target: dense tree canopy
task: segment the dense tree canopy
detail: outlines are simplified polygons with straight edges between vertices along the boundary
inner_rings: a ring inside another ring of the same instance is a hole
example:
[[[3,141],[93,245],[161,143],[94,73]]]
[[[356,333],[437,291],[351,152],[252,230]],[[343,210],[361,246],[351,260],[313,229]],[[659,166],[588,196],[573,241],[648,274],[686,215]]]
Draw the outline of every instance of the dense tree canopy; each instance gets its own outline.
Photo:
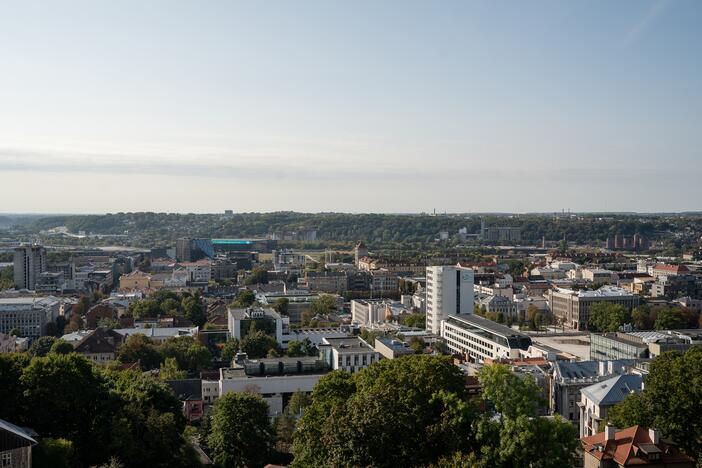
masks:
[[[589,325],[597,331],[604,332],[614,332],[618,331],[619,327],[627,323],[631,323],[632,319],[631,313],[623,305],[605,302],[599,302],[590,306],[589,311]]]
[[[69,458],[69,466],[91,466],[106,462],[112,456],[128,467],[144,466],[167,467],[199,466],[182,434],[185,426],[180,403],[168,388],[154,378],[135,371],[111,371],[95,365],[76,353],[62,354],[52,352],[43,357],[30,357],[13,354],[0,354],[0,397],[4,398],[0,410],[0,418],[34,429],[42,437],[42,446],[37,448],[37,466],[59,466]]]
[[[630,395],[622,402],[609,410],[608,418],[614,425],[621,428],[637,425],[656,428],[662,431],[665,436],[673,439],[692,456],[702,461],[702,384],[702,347],[693,347],[683,354],[672,352],[664,353],[651,362],[649,375],[645,377],[645,384],[642,392]]]
[[[251,306],[256,300],[254,292],[250,290],[246,289],[239,292],[236,297],[234,301],[230,305],[231,307],[236,308],[245,308]]]
[[[224,395],[217,400],[211,417],[210,430],[207,439],[209,447],[212,451],[215,463],[224,468],[264,466],[270,459],[274,438],[274,432],[268,416],[268,405],[260,396],[247,393],[236,393],[232,392]]]
[[[240,345],[241,351],[246,353],[249,358],[253,359],[266,357],[270,350],[278,350],[279,345],[275,339],[262,331],[256,330],[248,333],[242,340]]]
[[[482,466],[512,468],[526,468],[534,466],[553,468],[573,465],[573,456],[577,441],[576,429],[570,423],[559,418],[551,419],[538,417],[538,406],[542,399],[539,388],[530,376],[521,377],[511,372],[507,366],[494,364],[482,368],[479,373],[480,382],[483,387],[483,397],[493,404],[496,417],[490,412],[482,414],[476,426],[477,442],[480,448],[478,457]]]
[[[312,402],[305,412],[294,435],[294,466],[422,466],[456,450],[470,448],[471,423],[475,413],[475,407],[467,401],[462,373],[448,359],[429,356],[414,357],[381,361],[354,375],[339,371],[334,372],[322,378],[312,394]]]

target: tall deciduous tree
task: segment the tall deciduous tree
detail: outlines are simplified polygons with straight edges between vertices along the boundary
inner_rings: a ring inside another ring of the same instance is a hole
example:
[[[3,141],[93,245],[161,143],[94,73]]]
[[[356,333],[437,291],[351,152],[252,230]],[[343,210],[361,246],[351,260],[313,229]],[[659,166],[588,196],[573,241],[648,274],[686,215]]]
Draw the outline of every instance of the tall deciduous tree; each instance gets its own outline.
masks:
[[[118,350],[118,361],[125,363],[139,362],[140,366],[142,370],[149,370],[158,368],[162,361],[162,357],[156,347],[149,338],[142,334],[135,334],[128,337]]]
[[[632,317],[630,313],[623,305],[604,302],[600,302],[592,305],[589,310],[589,324],[598,331],[603,332],[615,332],[623,325],[631,322]]]
[[[30,347],[28,352],[31,356],[36,357],[41,357],[45,356],[50,352],[53,345],[57,340],[57,338],[50,336],[42,336],[35,340]]]
[[[266,357],[271,349],[278,350],[278,343],[274,338],[261,331],[254,331],[247,334],[241,342],[241,350],[247,354],[249,358],[261,358]]]
[[[654,427],[662,431],[665,436],[673,439],[692,456],[702,461],[702,384],[702,347],[692,347],[683,354],[672,352],[664,353],[651,362],[649,375],[645,379],[645,384],[642,392],[630,395],[608,412],[608,419],[617,427],[629,427],[636,424],[648,427]]]
[[[573,465],[573,456],[577,441],[575,428],[569,423],[558,418],[551,420],[538,417],[538,403],[541,399],[539,388],[529,375],[523,378],[511,373],[506,366],[496,364],[487,366],[480,370],[479,377],[483,390],[483,397],[493,403],[499,418],[494,417],[490,412],[483,414],[476,425],[477,443],[480,447],[478,457],[484,466],[503,468],[526,468],[534,466],[553,468]]]
[[[212,452],[215,463],[225,468],[263,466],[268,462],[274,439],[274,432],[268,416],[268,405],[260,396],[247,393],[227,393],[216,402],[212,416],[210,432],[207,439]]]
[[[448,359],[434,356],[414,356],[401,359],[381,361],[354,375],[337,371],[321,379],[312,395],[312,403],[305,411],[294,436],[293,451],[295,455],[294,466],[389,466],[426,465],[453,451],[470,449],[471,427],[476,408],[467,401],[464,376]]]

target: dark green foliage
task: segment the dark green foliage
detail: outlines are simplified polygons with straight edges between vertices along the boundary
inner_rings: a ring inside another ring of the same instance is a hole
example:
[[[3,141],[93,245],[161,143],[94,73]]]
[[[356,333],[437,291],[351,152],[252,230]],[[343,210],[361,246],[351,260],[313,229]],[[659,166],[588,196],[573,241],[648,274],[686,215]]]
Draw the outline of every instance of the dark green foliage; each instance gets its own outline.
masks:
[[[201,326],[207,321],[206,313],[203,307],[199,296],[191,296],[182,298],[181,306],[185,317],[193,323],[194,325]]]
[[[10,289],[14,287],[14,270],[13,266],[8,266],[0,269],[0,291],[7,289]]]
[[[84,358],[74,353],[64,355],[50,353],[46,357],[34,358],[24,370],[19,382],[23,390],[25,414],[24,421],[38,433],[45,437],[64,438],[72,441],[78,454],[83,461],[96,460],[103,449],[94,443],[94,432],[101,431],[99,415],[104,415],[109,399],[105,380],[96,369]]]
[[[215,463],[224,468],[235,467],[260,467],[269,462],[275,435],[268,417],[268,405],[260,396],[246,393],[228,393],[220,398],[215,405],[210,424],[211,429],[207,438],[208,444],[212,452]]]
[[[14,423],[18,422],[24,413],[23,409],[25,404],[25,400],[23,394],[23,388],[20,381],[24,368],[28,366],[30,360],[29,356],[25,354],[7,353],[0,353],[0,403],[0,418]]]
[[[46,437],[41,437],[37,445],[32,448],[32,466],[35,468],[71,468],[74,457],[74,450],[73,443],[69,440],[59,438],[55,439]]]
[[[233,339],[226,342],[223,347],[221,351],[221,359],[224,365],[228,367],[234,358],[239,351],[240,345],[239,341],[237,339]]]
[[[282,315],[288,315],[288,313],[289,299],[287,298],[281,297],[283,298],[279,298],[273,303],[272,308],[277,312]]]
[[[266,269],[262,268],[254,268],[251,272],[247,277],[244,283],[248,285],[261,284],[268,284],[268,273]]]
[[[245,308],[250,306],[256,301],[255,295],[251,290],[245,289],[238,293],[236,299],[229,305],[233,308]]]
[[[256,331],[248,333],[241,342],[241,351],[246,353],[250,359],[267,357],[269,350],[277,350],[279,346],[276,340],[272,337],[261,331],[256,330]]]
[[[681,329],[687,327],[687,322],[682,309],[670,307],[671,308],[664,308],[657,311],[657,316],[655,320],[654,327],[657,330],[662,330]]]
[[[317,354],[318,350],[311,342],[308,337],[301,341],[295,340],[289,340],[286,355],[292,357],[309,356]]]
[[[294,466],[422,466],[456,450],[470,448],[471,423],[476,410],[466,399],[463,374],[445,358],[426,356],[414,356],[400,359],[381,361],[354,375],[337,371],[321,379],[312,394],[312,403],[305,412],[294,435],[293,451],[295,455]]]
[[[57,339],[52,345],[50,351],[52,353],[60,354],[64,354],[73,353],[74,349],[73,345],[61,339]]]
[[[438,232],[447,231],[453,233],[465,226],[469,232],[479,232],[480,216],[457,216],[437,217],[425,215],[371,214],[274,212],[270,213],[237,213],[229,219],[223,220],[217,214],[188,214],[137,212],[99,215],[67,215],[43,217],[27,225],[27,229],[37,232],[43,229],[65,225],[72,233],[81,230],[122,235],[125,226],[130,225],[131,244],[139,246],[152,246],[156,243],[171,244],[179,237],[259,237],[271,232],[310,229],[317,230],[319,241],[331,246],[340,242],[352,243],[360,239],[374,242],[412,244],[432,242]],[[496,215],[483,217],[489,226],[517,226],[522,228],[522,237],[533,241],[540,240],[543,235],[549,240],[566,239],[580,243],[590,239],[602,241],[617,233],[628,236],[638,233],[650,239],[658,238],[658,233],[675,229],[682,233],[686,225],[694,225],[698,219],[692,216],[669,218],[662,216],[650,216],[642,221],[640,216],[617,215],[604,218],[599,214],[584,215],[570,220],[534,214],[509,217]]]
[[[129,363],[138,362],[142,370],[146,370],[155,369],[159,367],[163,359],[156,346],[149,338],[142,334],[134,334],[127,338],[118,349],[117,357],[120,362],[125,363]]]
[[[330,313],[336,310],[337,306],[337,302],[335,297],[331,295],[326,294],[322,294],[317,298],[312,301],[311,306],[311,310],[313,314],[320,315],[325,315]]]
[[[170,358],[174,358],[178,364],[178,368],[184,370],[194,373],[204,369],[210,368],[212,363],[212,357],[208,349],[193,338],[188,336],[171,338],[156,346],[157,350],[163,359]]]
[[[57,338],[52,336],[43,336],[36,339],[29,348],[29,352],[30,356],[37,357],[41,357],[45,356],[50,352],[53,345],[57,340]]]
[[[483,387],[483,398],[492,402],[499,417],[495,418],[490,412],[483,414],[476,425],[476,441],[481,450],[476,454],[484,466],[510,468],[526,468],[534,466],[554,468],[573,465],[573,456],[577,441],[576,430],[571,424],[558,418],[551,420],[537,417],[538,403],[542,400],[539,388],[530,376],[522,378],[514,374],[504,365],[495,364],[483,367],[479,373],[480,382]]]
[[[664,353],[651,362],[649,375],[645,379],[644,389],[641,393],[629,395],[624,401],[609,410],[608,419],[619,428],[629,427],[636,424],[661,430],[664,436],[674,439],[689,455],[702,460],[702,383],[702,347],[692,347],[684,354],[672,352]]]
[[[426,325],[426,314],[417,313],[402,317],[403,324],[409,327],[415,327],[424,329]]]
[[[591,305],[589,311],[589,325],[597,331],[602,332],[615,332],[623,325],[632,321],[632,317],[630,312],[623,305],[605,302],[601,302]]]

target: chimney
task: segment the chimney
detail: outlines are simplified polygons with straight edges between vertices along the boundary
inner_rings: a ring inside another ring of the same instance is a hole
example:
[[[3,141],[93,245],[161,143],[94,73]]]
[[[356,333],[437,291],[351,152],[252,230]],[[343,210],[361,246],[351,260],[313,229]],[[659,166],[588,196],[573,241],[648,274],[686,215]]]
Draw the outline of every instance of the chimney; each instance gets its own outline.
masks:
[[[614,440],[616,431],[617,431],[616,427],[610,423],[608,423],[605,428],[605,441],[607,441]]]
[[[601,376],[605,376],[607,373],[607,361],[600,361],[598,362],[599,370],[599,375]]]
[[[651,443],[655,445],[659,444],[660,440],[660,431],[656,429],[652,428],[649,428],[649,437],[651,441]]]

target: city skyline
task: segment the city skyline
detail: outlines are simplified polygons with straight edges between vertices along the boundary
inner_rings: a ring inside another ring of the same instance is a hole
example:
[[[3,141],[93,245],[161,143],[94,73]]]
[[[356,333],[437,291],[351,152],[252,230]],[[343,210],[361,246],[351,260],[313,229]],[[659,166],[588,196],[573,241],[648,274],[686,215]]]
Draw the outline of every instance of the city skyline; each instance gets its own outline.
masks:
[[[38,2],[5,2],[0,8],[0,57],[9,73],[0,75],[0,171],[4,176],[0,196],[13,203],[3,211],[30,213],[93,213],[139,211],[196,212],[244,211],[363,212],[537,212],[675,212],[699,210],[702,136],[702,58],[698,52],[702,6],[693,1],[647,1],[610,4],[449,2],[443,4],[374,2],[335,3],[325,2],[255,4],[214,2],[206,8],[187,2],[125,2],[118,5],[78,2],[62,6]]]

